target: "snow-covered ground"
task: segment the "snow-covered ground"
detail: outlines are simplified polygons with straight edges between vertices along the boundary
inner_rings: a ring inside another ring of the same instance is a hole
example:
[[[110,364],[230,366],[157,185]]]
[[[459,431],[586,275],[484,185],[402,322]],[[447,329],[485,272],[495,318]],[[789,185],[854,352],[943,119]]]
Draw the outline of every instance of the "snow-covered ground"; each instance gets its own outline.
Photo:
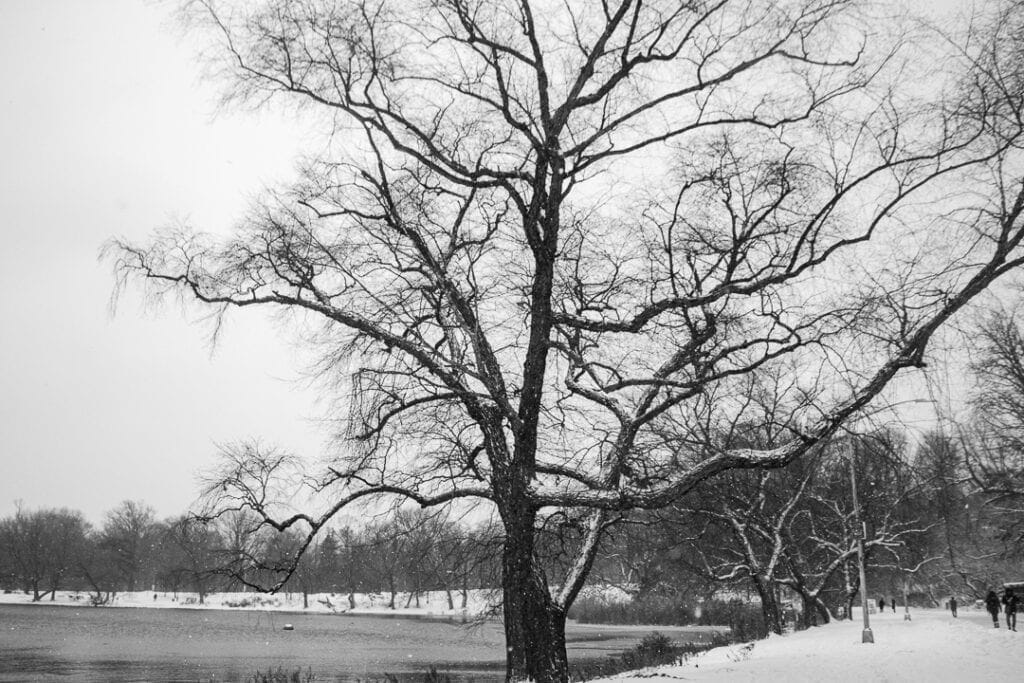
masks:
[[[449,606],[448,597],[444,591],[425,592],[416,597],[403,592],[396,594],[394,611],[389,607],[390,593],[358,593],[354,595],[355,607],[350,607],[348,594],[308,594],[307,599],[308,607],[304,608],[302,593],[263,594],[255,592],[213,593],[206,595],[201,604],[197,593],[148,591],[116,593],[112,596],[107,606],[114,607],[252,610],[339,614],[403,614],[411,616],[475,616],[487,611],[496,598],[490,590],[469,590],[467,596],[466,608],[462,609],[462,596],[460,592],[452,592],[453,608]],[[48,594],[39,604],[51,605],[90,606],[90,594],[86,592],[58,591],[53,602]],[[32,604],[32,596],[22,592],[0,593],[0,604]]]
[[[947,612],[937,610],[912,610],[912,621],[904,621],[902,612],[870,615],[874,644],[862,644],[862,622],[858,611],[853,622],[845,621],[752,643],[716,648],[690,659],[683,665],[654,668],[626,674],[608,680],[650,683],[651,679],[698,681],[784,681],[788,682],[857,681],[955,682],[1000,681],[1005,683],[1024,680],[1024,618],[1016,632],[1007,631],[1002,615],[999,629],[993,629],[990,617],[984,611],[961,609],[956,620]]]

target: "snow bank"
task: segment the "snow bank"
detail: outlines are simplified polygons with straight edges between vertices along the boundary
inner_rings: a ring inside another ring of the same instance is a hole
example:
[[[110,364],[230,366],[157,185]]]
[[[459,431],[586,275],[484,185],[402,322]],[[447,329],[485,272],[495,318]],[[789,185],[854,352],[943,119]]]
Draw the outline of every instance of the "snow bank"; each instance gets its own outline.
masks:
[[[902,612],[871,616],[871,626],[875,642],[867,645],[861,642],[863,625],[858,612],[853,622],[845,621],[752,643],[716,648],[691,659],[683,665],[653,668],[621,675],[608,680],[650,683],[651,678],[680,679],[688,681],[928,681],[1005,681],[1024,680],[1024,618],[1020,626],[1023,632],[1009,632],[1002,621],[998,630],[992,628],[991,618],[984,612],[961,609],[959,619],[942,610],[914,610],[911,621],[904,621]]]
[[[112,595],[107,606],[119,607],[250,610],[338,614],[402,614],[410,616],[471,617],[486,613],[497,598],[491,590],[470,590],[467,595],[466,608],[462,607],[462,594],[454,591],[451,598],[454,606],[450,608],[446,592],[438,591],[420,593],[418,601],[407,593],[397,593],[394,610],[389,607],[390,593],[356,593],[354,597],[355,607],[350,607],[348,594],[309,594],[307,598],[308,607],[303,607],[302,593],[287,593],[269,594],[254,592],[208,593],[201,604],[197,593],[152,591],[122,592]],[[39,604],[52,605],[90,606],[90,593],[59,590],[53,602],[48,595]],[[20,592],[0,593],[0,604],[32,604],[32,595]]]

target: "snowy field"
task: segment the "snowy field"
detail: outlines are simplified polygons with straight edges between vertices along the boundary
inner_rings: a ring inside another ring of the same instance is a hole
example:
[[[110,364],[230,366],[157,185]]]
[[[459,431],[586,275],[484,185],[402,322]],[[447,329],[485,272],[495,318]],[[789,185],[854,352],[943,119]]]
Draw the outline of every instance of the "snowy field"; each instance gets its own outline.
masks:
[[[197,593],[151,591],[121,592],[113,595],[106,606],[115,607],[194,609],[229,609],[336,614],[401,614],[411,616],[475,616],[486,612],[491,604],[500,599],[500,594],[489,590],[470,590],[467,595],[466,608],[462,609],[462,594],[454,591],[451,596],[453,607],[449,607],[448,597],[444,591],[424,592],[417,597],[401,591],[395,596],[395,610],[389,607],[390,593],[358,593],[353,596],[355,607],[350,607],[349,594],[309,594],[306,601],[308,606],[304,608],[302,593],[288,593],[268,594],[252,592],[215,593],[207,594],[201,604]],[[39,604],[51,605],[90,606],[90,594],[86,592],[58,591],[53,602],[48,594]],[[0,604],[32,604],[31,595],[20,592],[0,593]]]
[[[1024,681],[1024,618],[1017,633],[1008,631],[1003,620],[998,630],[992,628],[991,618],[984,611],[961,609],[956,620],[949,613],[937,610],[912,610],[912,621],[904,621],[902,612],[871,616],[874,644],[861,643],[862,625],[858,611],[853,622],[845,621],[748,644],[717,648],[690,659],[685,665],[662,667],[622,675],[608,680],[650,683],[651,679],[698,681],[800,681],[931,682]]]

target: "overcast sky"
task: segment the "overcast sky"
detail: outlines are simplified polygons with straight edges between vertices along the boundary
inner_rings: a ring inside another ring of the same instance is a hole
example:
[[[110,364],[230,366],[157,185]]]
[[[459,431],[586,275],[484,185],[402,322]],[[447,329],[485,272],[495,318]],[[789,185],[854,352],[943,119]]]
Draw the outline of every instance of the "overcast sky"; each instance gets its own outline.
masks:
[[[114,317],[107,308],[114,284],[109,265],[96,260],[102,243],[114,235],[142,241],[157,227],[182,218],[203,230],[226,230],[260,188],[288,178],[300,149],[314,139],[294,119],[237,112],[215,116],[216,89],[201,79],[193,44],[180,40],[166,5],[127,0],[0,0],[0,153],[0,218],[3,238],[0,269],[0,517],[12,513],[18,500],[30,508],[64,506],[79,509],[94,523],[123,499],[141,499],[153,505],[161,517],[183,512],[196,495],[196,474],[210,464],[218,443],[254,436],[302,454],[319,455],[325,437],[313,419],[324,411],[295,379],[300,369],[291,362],[292,352],[256,311],[237,314],[212,356],[203,332],[173,307],[145,312],[137,296],[126,296]]]
[[[0,517],[12,513],[19,499],[29,508],[63,506],[79,509],[95,523],[122,499],[143,499],[163,516],[183,512],[196,494],[195,474],[209,463],[218,443],[254,435],[301,453],[320,450],[323,435],[309,419],[323,412],[294,380],[301,369],[288,362],[289,350],[256,314],[238,315],[212,356],[201,327],[190,326],[177,307],[146,312],[137,296],[126,296],[113,317],[107,308],[114,284],[109,265],[96,259],[102,242],[116,235],[140,240],[177,216],[209,231],[230,226],[259,188],[289,177],[304,137],[296,122],[251,114],[215,115],[216,90],[201,81],[193,47],[180,39],[166,7],[132,0],[1,0],[0,5],[0,218],[3,238],[0,269]]]

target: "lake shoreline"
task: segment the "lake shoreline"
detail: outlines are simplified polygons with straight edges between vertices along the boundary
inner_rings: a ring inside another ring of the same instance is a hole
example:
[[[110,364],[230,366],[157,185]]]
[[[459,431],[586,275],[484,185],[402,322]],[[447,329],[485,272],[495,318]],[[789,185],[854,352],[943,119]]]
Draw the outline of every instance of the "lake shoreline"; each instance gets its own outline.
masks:
[[[0,604],[68,606],[77,607],[125,607],[155,609],[187,609],[198,610],[279,612],[283,613],[353,615],[359,614],[478,619],[493,609],[490,601],[495,591],[478,589],[470,592],[466,607],[448,608],[444,591],[424,592],[420,594],[420,607],[412,606],[408,593],[396,594],[396,606],[408,600],[410,607],[398,606],[390,608],[390,597],[379,593],[355,593],[356,607],[349,607],[348,594],[309,593],[304,607],[302,593],[217,592],[206,594],[201,602],[197,593],[184,591],[141,591],[110,593],[108,604],[91,605],[91,593],[84,591],[57,591],[54,601],[48,596],[34,603],[31,595],[18,591],[0,593]]]
[[[371,609],[359,609],[344,611],[324,611],[304,610],[300,608],[234,607],[201,604],[195,605],[173,605],[115,604],[93,605],[85,601],[53,601],[47,600],[32,602],[0,600],[0,608],[11,606],[35,608],[39,607],[72,608],[106,610],[143,610],[147,609],[177,611],[256,612],[271,612],[284,615],[309,615],[333,617],[345,617],[343,616],[435,620],[448,622],[461,620],[461,615],[447,614],[425,613],[397,608],[393,611],[378,611]],[[464,623],[474,620],[499,621],[496,617],[477,616],[467,616]]]
[[[70,606],[92,607],[86,604],[11,602],[0,602],[0,683],[51,680],[55,673],[74,681],[250,681],[254,671],[311,669],[318,680],[419,682],[432,667],[457,683],[502,681],[505,663],[505,643],[502,623],[492,617],[461,624],[458,619],[402,613],[332,613],[208,607],[142,609],[143,605],[117,605],[140,609],[65,609]],[[567,623],[567,654],[574,665],[604,661],[636,646],[647,634],[656,630],[682,641],[699,641],[709,637],[706,627],[611,626]]]
[[[405,618],[457,623],[500,622],[493,614],[500,591],[485,589],[471,589],[467,595],[466,607],[447,608],[447,594],[443,591],[428,591],[420,594],[420,607],[415,607],[409,593],[401,592],[395,595],[396,607],[390,608],[390,595],[378,593],[355,593],[356,608],[348,608],[348,594],[317,593],[307,595],[308,607],[303,607],[302,593],[219,592],[207,594],[201,604],[197,593],[187,592],[139,591],[113,594],[110,603],[94,607],[89,600],[90,594],[83,591],[58,591],[56,600],[45,599],[34,603],[30,595],[20,592],[0,593],[0,605],[27,605],[90,608],[118,608],[196,610],[287,614],[292,615],[367,616],[386,618]],[[660,631],[668,633],[682,632],[711,634],[724,631],[727,627],[692,625],[595,624],[567,620],[578,630],[607,630],[644,632]],[[455,603],[461,605],[461,592]],[[410,607],[401,606],[408,600]]]

